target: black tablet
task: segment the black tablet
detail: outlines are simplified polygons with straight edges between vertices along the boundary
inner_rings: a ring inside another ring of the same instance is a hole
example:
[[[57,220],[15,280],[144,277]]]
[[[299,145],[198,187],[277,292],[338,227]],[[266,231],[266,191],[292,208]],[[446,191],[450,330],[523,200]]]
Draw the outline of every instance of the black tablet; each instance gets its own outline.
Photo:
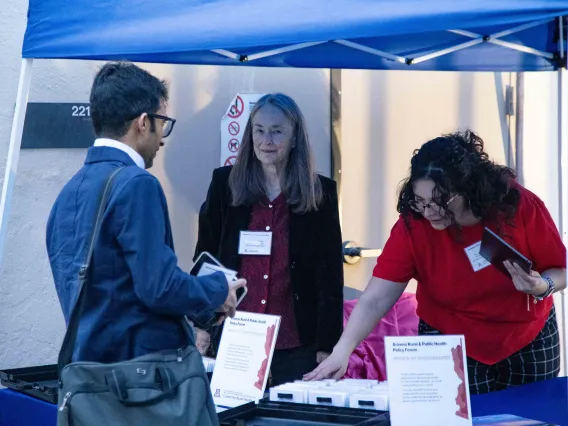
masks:
[[[509,273],[504,265],[504,261],[508,260],[512,263],[517,263],[526,273],[530,273],[532,266],[532,262],[494,232],[485,226],[483,233],[480,249],[480,255],[499,270],[508,276],[511,277]]]
[[[237,279],[237,273],[222,266],[221,263],[208,252],[202,252],[198,257],[190,272],[191,275],[198,276],[206,275],[213,272],[220,271],[224,273],[228,281],[233,281]],[[242,287],[237,290],[237,306],[238,306],[247,293],[247,287]]]
[[[190,274],[195,276],[199,276],[201,270],[205,263],[206,264],[214,265],[218,267],[223,268],[220,262],[208,252],[201,252],[197,259],[195,263],[190,270]],[[233,270],[229,272],[234,272]]]

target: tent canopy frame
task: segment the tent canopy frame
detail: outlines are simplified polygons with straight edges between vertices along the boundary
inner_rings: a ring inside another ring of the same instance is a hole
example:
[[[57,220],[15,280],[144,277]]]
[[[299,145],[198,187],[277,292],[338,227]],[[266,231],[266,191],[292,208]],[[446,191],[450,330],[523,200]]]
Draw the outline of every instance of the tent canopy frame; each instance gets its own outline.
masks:
[[[546,52],[518,43],[514,43],[502,40],[501,38],[538,26],[550,23],[553,19],[545,19],[523,24],[506,30],[484,35],[465,30],[455,29],[447,32],[464,36],[473,40],[457,44],[431,53],[406,57],[383,51],[358,43],[347,40],[335,40],[331,42],[374,55],[387,60],[409,65],[417,64],[483,43],[488,43],[515,50],[528,54],[542,57],[554,62],[556,69],[564,66],[559,52]],[[328,40],[295,44],[252,54],[240,54],[224,49],[214,49],[210,51],[241,63],[254,61],[260,59],[310,47],[330,42]]]

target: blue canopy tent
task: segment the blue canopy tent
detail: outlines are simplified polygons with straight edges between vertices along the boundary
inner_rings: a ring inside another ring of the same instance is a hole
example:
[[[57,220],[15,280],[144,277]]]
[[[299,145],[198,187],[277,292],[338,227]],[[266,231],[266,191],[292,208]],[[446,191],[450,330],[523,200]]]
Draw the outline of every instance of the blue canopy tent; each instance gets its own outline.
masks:
[[[555,70],[561,63],[557,41],[558,23],[553,20],[568,10],[568,1],[480,0],[460,3],[453,0],[293,0],[268,2],[261,0],[166,0],[160,1],[144,0],[100,1],[30,0],[28,22],[23,49],[23,58],[112,59],[127,59],[140,62],[333,68],[444,70],[465,71],[526,71]]]
[[[8,218],[16,174],[31,76],[33,59],[128,60],[142,62],[278,67],[349,68],[365,69],[516,72],[529,71],[558,71],[559,109],[561,119],[558,131],[561,156],[561,217],[560,224],[565,244],[568,225],[568,130],[566,126],[566,25],[564,17],[568,15],[568,0],[473,0],[466,2],[450,0],[222,0],[55,0],[30,0],[27,26],[23,45],[21,73],[0,206],[0,262],[7,234]],[[568,322],[568,311],[563,305],[564,325]],[[564,332],[564,355],[568,335]]]

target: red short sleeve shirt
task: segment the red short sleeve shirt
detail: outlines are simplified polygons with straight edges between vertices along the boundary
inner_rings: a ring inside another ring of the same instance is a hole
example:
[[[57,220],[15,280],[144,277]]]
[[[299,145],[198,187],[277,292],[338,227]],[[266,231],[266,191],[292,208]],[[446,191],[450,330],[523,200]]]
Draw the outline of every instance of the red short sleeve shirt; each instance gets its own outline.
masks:
[[[504,359],[531,343],[543,327],[552,306],[552,297],[534,305],[532,297],[516,290],[511,279],[491,265],[475,271],[464,249],[481,241],[484,224],[463,228],[458,238],[449,230],[437,231],[425,220],[411,220],[408,228],[400,217],[394,227],[374,270],[373,275],[386,280],[405,283],[412,278],[417,280],[418,316],[431,326],[446,334],[465,334],[468,356],[483,363],[491,365]],[[566,250],[555,224],[543,202],[535,194],[518,185],[522,196],[514,220],[514,227],[502,224],[504,239],[533,262],[533,269],[541,273],[550,268],[566,268]],[[491,229],[496,231],[496,226],[486,224]]]

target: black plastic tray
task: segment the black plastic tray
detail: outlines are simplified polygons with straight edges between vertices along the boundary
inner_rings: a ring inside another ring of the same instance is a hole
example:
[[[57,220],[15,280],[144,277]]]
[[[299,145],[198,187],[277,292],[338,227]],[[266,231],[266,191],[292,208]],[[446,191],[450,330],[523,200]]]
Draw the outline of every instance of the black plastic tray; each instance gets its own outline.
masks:
[[[57,364],[50,365],[29,367],[4,370],[0,370],[0,382],[3,386],[28,395],[45,401],[50,403],[57,404],[58,392],[58,385]]]
[[[0,370],[0,384],[6,387],[14,390],[45,401],[50,403],[57,404],[58,400],[58,385],[57,364],[38,366],[4,370]],[[213,373],[207,373],[210,382]]]
[[[279,402],[272,402],[267,399],[263,399],[257,403],[253,402],[219,413],[220,426],[313,426],[336,425],[377,426],[390,426],[388,413],[368,410],[299,404]]]

